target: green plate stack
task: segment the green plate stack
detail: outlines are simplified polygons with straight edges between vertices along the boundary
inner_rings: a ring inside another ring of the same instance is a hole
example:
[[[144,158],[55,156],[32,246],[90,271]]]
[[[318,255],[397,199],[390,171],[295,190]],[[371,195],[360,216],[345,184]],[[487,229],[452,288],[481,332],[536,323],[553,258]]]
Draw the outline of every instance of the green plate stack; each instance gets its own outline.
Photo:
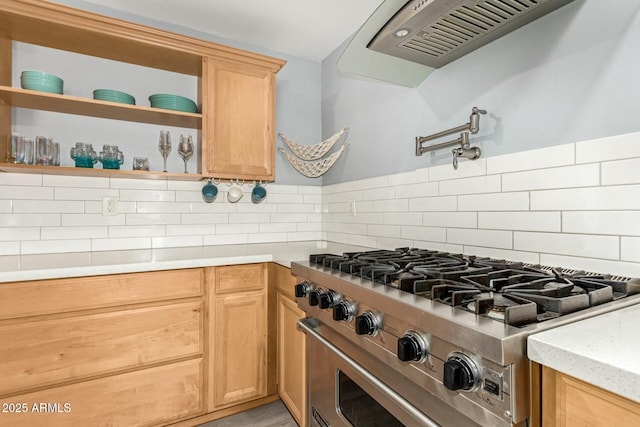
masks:
[[[60,78],[54,75],[39,71],[23,71],[21,74],[21,87],[24,89],[40,91],[58,94],[63,94],[63,80]]]
[[[149,98],[152,107],[185,112],[196,113],[198,112],[196,103],[187,98],[175,95],[167,94],[153,94]]]
[[[135,105],[135,98],[127,93],[114,90],[106,89],[97,89],[93,91],[93,95],[94,99],[99,100],[120,103],[132,105]]]

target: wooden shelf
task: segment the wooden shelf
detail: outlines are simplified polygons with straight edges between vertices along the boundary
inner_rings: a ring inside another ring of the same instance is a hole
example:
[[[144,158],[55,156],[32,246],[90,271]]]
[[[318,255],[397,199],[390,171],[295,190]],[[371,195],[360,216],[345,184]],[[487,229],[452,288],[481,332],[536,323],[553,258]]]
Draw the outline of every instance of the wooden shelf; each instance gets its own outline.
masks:
[[[101,177],[127,178],[144,179],[165,179],[191,181],[198,181],[204,179],[203,175],[197,174],[172,172],[150,171],[116,170],[112,169],[92,168],[82,168],[58,166],[26,165],[22,164],[0,163],[0,172],[27,173],[42,173],[50,175],[84,176]]]
[[[135,105],[130,105],[73,96],[47,93],[5,86],[0,86],[0,99],[13,107],[17,107],[95,117],[150,124],[199,129],[202,125],[202,114],[173,111]]]

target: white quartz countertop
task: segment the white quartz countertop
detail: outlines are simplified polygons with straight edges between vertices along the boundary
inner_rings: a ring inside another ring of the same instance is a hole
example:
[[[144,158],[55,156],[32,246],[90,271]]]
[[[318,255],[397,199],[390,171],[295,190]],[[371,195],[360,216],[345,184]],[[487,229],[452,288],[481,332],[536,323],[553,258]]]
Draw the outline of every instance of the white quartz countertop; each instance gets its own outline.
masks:
[[[308,260],[309,253],[334,253],[339,254],[343,252],[372,249],[335,243],[318,241],[301,242],[211,246],[134,250],[10,256],[0,256],[0,283],[32,280],[152,271],[213,266],[268,262],[275,262],[290,268],[291,262]]]
[[[536,362],[640,403],[640,333],[635,329],[640,323],[640,304],[632,306],[536,334],[528,336],[528,357]]]

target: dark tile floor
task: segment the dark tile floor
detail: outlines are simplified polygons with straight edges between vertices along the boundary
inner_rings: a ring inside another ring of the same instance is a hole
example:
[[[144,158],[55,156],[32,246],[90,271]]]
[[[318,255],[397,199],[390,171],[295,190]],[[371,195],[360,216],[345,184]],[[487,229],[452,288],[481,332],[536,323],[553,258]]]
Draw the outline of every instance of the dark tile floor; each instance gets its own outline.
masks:
[[[282,402],[278,401],[237,414],[197,426],[200,427],[296,427],[298,426]]]

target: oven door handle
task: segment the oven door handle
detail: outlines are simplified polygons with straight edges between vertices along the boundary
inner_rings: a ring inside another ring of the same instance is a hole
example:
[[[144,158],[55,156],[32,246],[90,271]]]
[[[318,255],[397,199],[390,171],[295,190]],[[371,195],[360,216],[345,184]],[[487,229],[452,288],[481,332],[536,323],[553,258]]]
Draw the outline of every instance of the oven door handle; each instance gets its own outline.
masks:
[[[314,327],[312,318],[298,320],[297,325],[302,331],[312,336],[325,346],[338,357],[368,381],[381,390],[392,400],[397,404],[405,411],[413,416],[425,426],[432,427],[441,427],[434,420],[427,416],[414,406],[409,403],[405,399],[374,376],[352,359],[345,354],[319,333]]]

